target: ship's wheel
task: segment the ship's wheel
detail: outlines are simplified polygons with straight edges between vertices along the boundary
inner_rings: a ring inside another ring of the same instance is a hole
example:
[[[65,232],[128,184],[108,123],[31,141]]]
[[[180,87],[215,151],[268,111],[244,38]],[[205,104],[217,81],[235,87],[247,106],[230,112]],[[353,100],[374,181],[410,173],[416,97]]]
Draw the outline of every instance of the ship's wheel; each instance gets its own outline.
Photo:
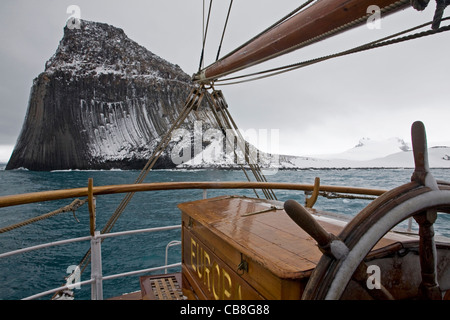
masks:
[[[450,213],[450,183],[436,181],[429,170],[425,129],[421,122],[415,122],[412,127],[412,138],[415,167],[411,182],[387,192],[375,200],[359,213],[342,231],[337,237],[326,232],[302,206],[293,200],[286,201],[285,210],[292,219],[315,239],[324,254],[319,261],[311,276],[301,299],[341,299],[349,283],[355,281],[364,285],[368,274],[365,260],[371,250],[384,235],[401,222],[413,216],[419,225],[418,249],[420,266],[417,271],[420,279],[414,298],[421,299],[440,299],[448,297],[448,282],[449,275],[443,276],[438,272],[450,273],[450,267],[444,266],[444,270],[438,270],[437,253],[433,227],[438,212]],[[398,298],[382,285],[379,290],[366,290],[374,299],[391,299]],[[446,278],[443,284],[439,284],[438,279]]]

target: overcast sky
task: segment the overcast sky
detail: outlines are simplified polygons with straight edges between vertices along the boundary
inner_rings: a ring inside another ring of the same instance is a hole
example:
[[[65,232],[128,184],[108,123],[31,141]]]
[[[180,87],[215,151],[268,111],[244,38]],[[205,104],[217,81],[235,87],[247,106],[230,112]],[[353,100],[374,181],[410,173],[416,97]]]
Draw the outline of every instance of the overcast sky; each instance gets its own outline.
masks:
[[[279,152],[300,155],[331,153],[343,151],[356,145],[360,138],[367,137],[376,140],[398,137],[410,141],[410,126],[413,121],[421,120],[426,124],[429,141],[450,141],[449,75],[450,67],[450,33],[443,34],[333,60],[278,76],[245,84],[217,87],[223,91],[236,122],[243,130],[254,129],[279,130],[280,139]],[[197,71],[201,52],[202,12],[202,0],[131,0],[123,1],[1,0],[0,5],[0,73],[0,146],[15,144],[24,120],[33,79],[43,72],[45,63],[54,53],[63,34],[63,28],[69,15],[65,12],[70,4],[79,5],[82,19],[107,23],[122,28],[129,37],[154,53],[175,64],[191,75]],[[380,29],[371,30],[365,26],[301,50],[263,66],[277,66],[343,50],[419,24],[432,19],[435,3],[430,1],[430,7],[421,13],[409,9],[382,20]],[[247,0],[235,1],[221,53],[226,54],[299,5],[303,1],[287,0]],[[229,1],[214,1],[206,49],[206,65],[214,61]],[[0,147],[0,161],[8,157],[8,148]]]

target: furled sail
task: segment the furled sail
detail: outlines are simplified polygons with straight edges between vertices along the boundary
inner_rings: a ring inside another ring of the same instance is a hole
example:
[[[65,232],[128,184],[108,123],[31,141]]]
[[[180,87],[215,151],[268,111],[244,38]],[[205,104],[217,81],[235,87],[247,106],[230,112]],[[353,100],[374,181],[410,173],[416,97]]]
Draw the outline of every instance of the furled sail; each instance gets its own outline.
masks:
[[[318,0],[296,14],[266,31],[209,66],[200,71],[194,76],[194,80],[203,83],[211,81],[232,73],[282,55],[349,29],[364,24],[373,13],[372,8],[377,8],[383,16],[403,9],[410,6],[410,0]]]

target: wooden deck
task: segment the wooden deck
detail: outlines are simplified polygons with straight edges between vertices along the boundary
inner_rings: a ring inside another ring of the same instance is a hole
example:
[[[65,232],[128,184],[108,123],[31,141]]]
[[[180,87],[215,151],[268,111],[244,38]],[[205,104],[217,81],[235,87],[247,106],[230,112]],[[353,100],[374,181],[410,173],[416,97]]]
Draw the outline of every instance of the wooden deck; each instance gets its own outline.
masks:
[[[127,301],[136,300],[143,300],[141,291],[136,291],[136,292],[124,294],[120,296],[110,298],[107,300],[120,300]]]
[[[174,273],[172,274],[168,274],[153,276],[145,276],[140,278],[142,297],[143,300],[184,300],[181,282],[181,273]]]

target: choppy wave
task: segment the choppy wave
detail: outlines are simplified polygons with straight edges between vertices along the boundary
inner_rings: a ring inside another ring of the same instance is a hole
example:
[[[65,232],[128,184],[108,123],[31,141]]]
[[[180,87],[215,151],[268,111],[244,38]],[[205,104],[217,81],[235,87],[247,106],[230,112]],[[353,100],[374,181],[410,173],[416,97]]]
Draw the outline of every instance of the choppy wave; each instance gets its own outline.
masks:
[[[53,170],[49,171],[50,173],[61,172],[100,172],[107,171],[105,172],[112,171],[127,171],[129,170],[125,170],[117,168],[113,168],[109,169],[67,169]],[[129,171],[134,171],[135,170],[131,170]]]
[[[81,243],[0,259],[0,299],[18,299],[59,286],[66,275],[66,271],[69,266],[79,263],[89,247],[89,243]],[[0,171],[0,180],[6,187],[0,189],[0,196],[39,191],[74,188],[87,185],[88,178],[93,178],[95,186],[104,185],[134,183],[139,171],[106,170],[98,171],[66,170],[49,172],[40,172],[20,170]],[[203,198],[202,190],[178,190],[137,193],[113,228],[118,231],[180,224],[180,213],[176,204]],[[111,274],[149,267],[164,265],[165,246],[171,241],[181,238],[179,230],[166,234],[161,233],[130,238],[108,239],[102,247],[104,258],[104,274]],[[391,189],[410,181],[412,170],[408,169],[346,170],[316,170],[282,170],[268,179],[272,182],[281,182],[313,184],[315,177],[320,177],[322,185],[350,186],[383,189]],[[75,237],[85,236],[89,234],[89,213],[87,207],[83,205],[76,213],[76,220],[71,212],[61,214],[52,218],[8,232],[0,234],[0,252],[8,251],[41,243]],[[246,181],[246,177],[241,171],[231,170],[153,170],[146,179],[152,182],[181,181]],[[4,227],[54,210],[69,204],[71,199],[54,202],[0,209],[0,227]],[[328,199],[320,197],[314,207],[319,210],[345,215],[350,218],[358,213],[371,202],[366,200]],[[99,196],[97,202],[97,226],[101,229],[123,199],[123,195]],[[128,278],[104,282],[106,298],[139,289],[139,281],[133,282]],[[435,226],[435,233],[450,237],[450,215],[440,215]],[[293,199],[304,203],[304,193],[296,191],[274,190],[279,201]],[[213,197],[230,193],[254,197],[253,190],[208,190],[207,197]],[[437,179],[450,181],[450,169],[437,169],[432,171]],[[87,286],[75,291],[76,299],[89,299],[91,289]],[[169,263],[180,261],[181,249],[177,247],[170,249]],[[17,286],[17,283],[32,284]],[[84,274],[81,281],[86,280]]]

